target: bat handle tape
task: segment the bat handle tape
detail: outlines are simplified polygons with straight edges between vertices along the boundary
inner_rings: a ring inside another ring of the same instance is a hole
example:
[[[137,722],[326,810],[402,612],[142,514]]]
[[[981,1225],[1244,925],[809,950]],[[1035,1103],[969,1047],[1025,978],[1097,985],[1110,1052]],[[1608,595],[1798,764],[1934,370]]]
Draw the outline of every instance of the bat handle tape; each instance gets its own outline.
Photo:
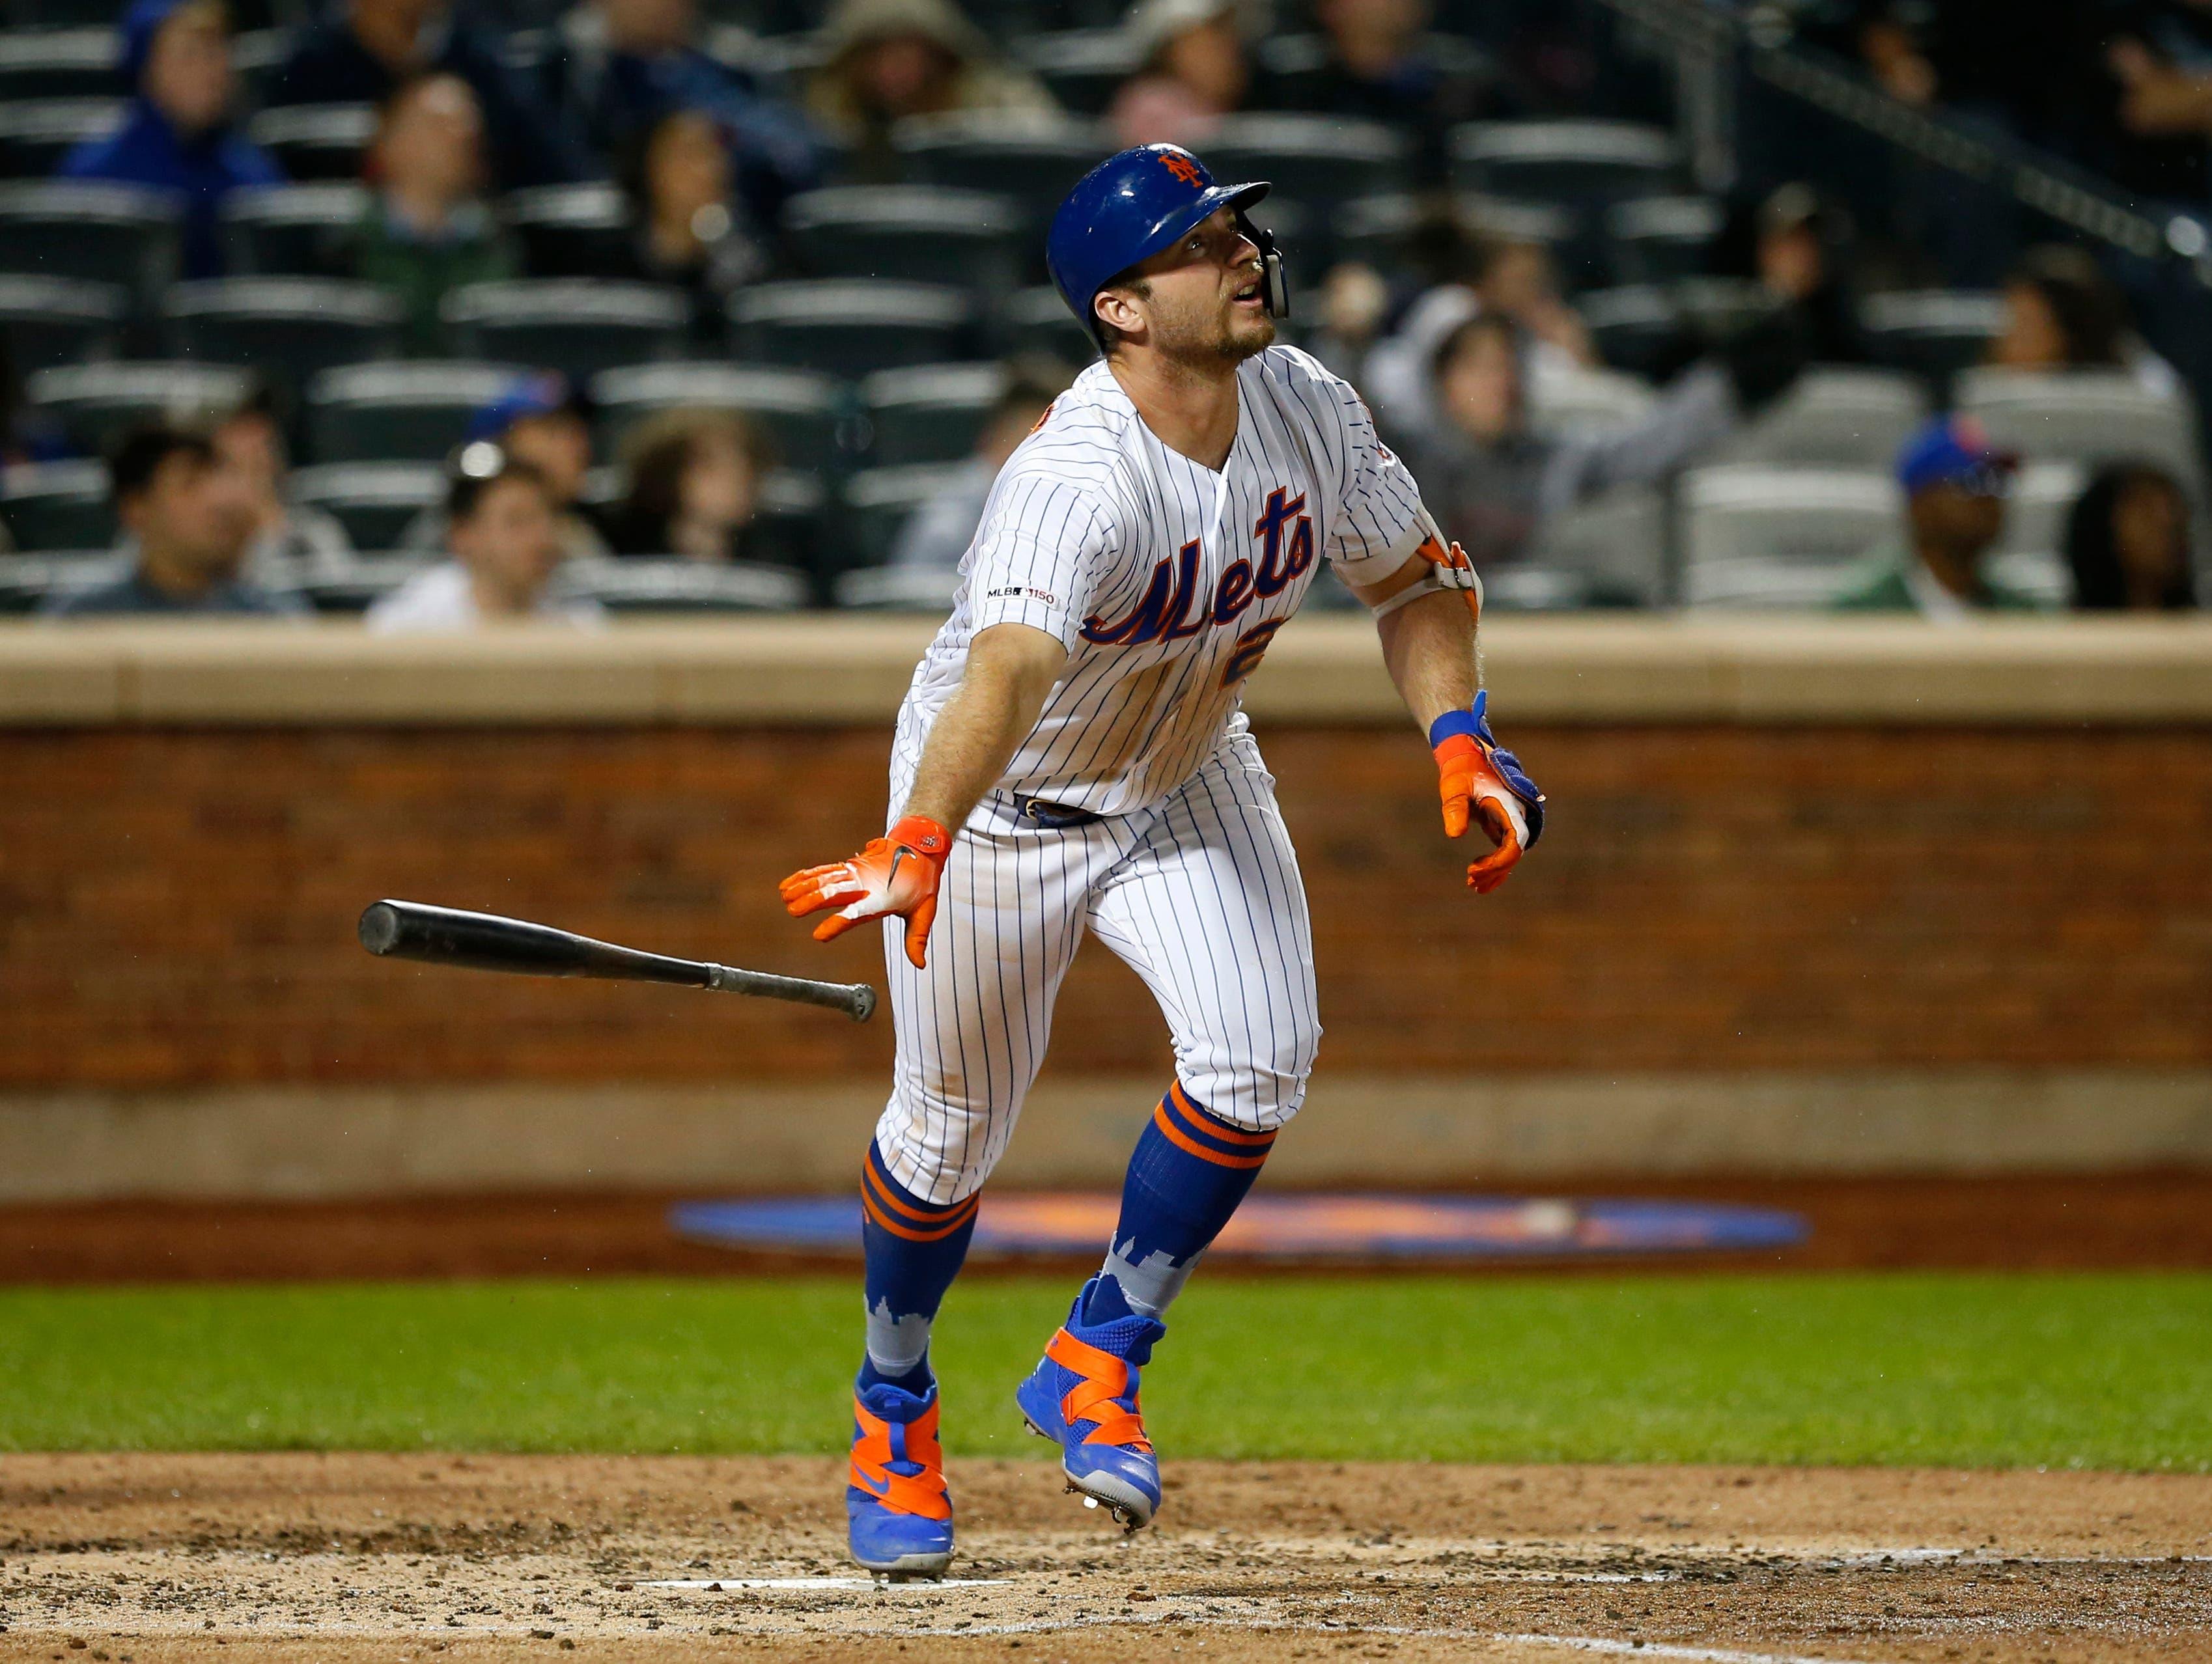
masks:
[[[778,999],[845,1011],[857,1022],[866,1022],[874,1011],[878,999],[875,989],[868,984],[840,984],[713,964],[708,965],[709,990]]]

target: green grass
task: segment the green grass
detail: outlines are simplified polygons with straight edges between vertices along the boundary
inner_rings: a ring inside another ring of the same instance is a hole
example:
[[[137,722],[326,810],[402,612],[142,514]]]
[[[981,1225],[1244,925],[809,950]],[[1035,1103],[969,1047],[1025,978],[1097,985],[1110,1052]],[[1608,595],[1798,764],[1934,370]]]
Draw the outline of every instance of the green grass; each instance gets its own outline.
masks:
[[[2030,1465],[2212,1471],[2212,1275],[1867,1275],[1478,1280],[1200,1278],[1146,1384],[1147,1418],[1171,1456]],[[827,1452],[839,1448],[861,1301],[853,1281],[808,1279],[0,1291],[0,1449],[456,1448],[532,1451]],[[1011,1409],[1010,1390],[1064,1310],[1066,1283],[976,1278],[955,1290],[939,1327],[948,1444],[959,1454],[1035,1454]]]

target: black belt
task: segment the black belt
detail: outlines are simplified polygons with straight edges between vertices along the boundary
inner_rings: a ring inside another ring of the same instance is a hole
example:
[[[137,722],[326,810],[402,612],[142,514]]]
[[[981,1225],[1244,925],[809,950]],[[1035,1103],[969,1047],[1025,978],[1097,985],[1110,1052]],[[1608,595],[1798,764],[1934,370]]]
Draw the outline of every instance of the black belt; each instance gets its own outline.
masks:
[[[1106,817],[1097,812],[1044,801],[1025,794],[1012,793],[1017,817],[1050,829],[1065,829],[1092,825]]]

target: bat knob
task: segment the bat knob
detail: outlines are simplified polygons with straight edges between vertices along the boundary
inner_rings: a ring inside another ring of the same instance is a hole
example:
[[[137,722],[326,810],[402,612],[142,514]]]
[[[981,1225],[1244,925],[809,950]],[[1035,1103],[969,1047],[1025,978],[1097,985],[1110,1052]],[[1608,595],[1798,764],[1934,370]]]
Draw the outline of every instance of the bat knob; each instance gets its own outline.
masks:
[[[866,1023],[872,1017],[878,1003],[877,991],[868,984],[854,985],[853,1000],[850,1010],[854,1020],[858,1023]]]
[[[361,916],[357,928],[358,938],[364,948],[374,955],[385,956],[398,944],[401,932],[401,922],[398,911],[386,902],[378,902],[367,908]]]

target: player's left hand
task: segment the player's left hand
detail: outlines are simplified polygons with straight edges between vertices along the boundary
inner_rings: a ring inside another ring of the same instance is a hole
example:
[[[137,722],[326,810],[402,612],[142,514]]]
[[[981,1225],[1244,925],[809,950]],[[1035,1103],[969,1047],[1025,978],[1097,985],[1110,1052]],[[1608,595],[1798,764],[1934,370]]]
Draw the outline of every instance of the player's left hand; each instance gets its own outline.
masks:
[[[915,969],[925,968],[927,939],[935,914],[939,879],[952,844],[945,828],[923,816],[907,816],[886,836],[872,840],[860,853],[845,861],[803,870],[783,879],[779,890],[789,914],[796,919],[831,907],[842,909],[814,929],[815,939],[825,942],[869,920],[896,915],[906,920],[905,951]]]
[[[1545,798],[1511,753],[1498,747],[1486,720],[1487,690],[1478,693],[1471,710],[1448,712],[1431,726],[1429,736],[1439,768],[1442,811],[1447,836],[1458,839],[1477,819],[1498,848],[1469,865],[1466,882],[1480,894],[1487,894],[1502,884],[1522,855],[1541,836]]]

